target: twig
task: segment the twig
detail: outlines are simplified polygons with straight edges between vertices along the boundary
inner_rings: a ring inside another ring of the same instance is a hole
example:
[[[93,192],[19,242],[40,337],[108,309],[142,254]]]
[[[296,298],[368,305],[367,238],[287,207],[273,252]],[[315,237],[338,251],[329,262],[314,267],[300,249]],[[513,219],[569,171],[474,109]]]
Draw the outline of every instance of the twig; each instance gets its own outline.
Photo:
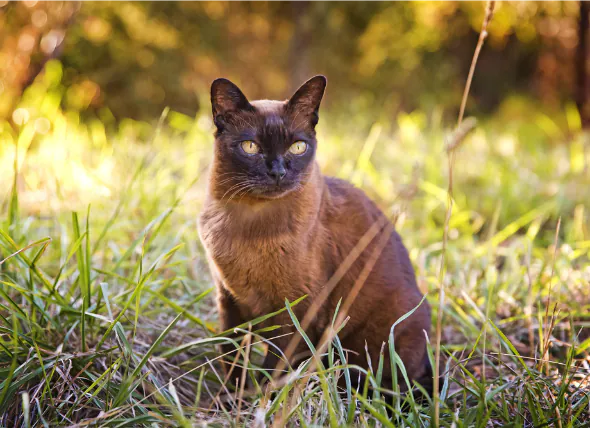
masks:
[[[549,284],[548,299],[543,323],[546,327],[548,320],[550,325],[546,329],[546,333],[541,345],[541,360],[545,362],[548,358],[548,353],[550,342],[551,333],[555,325],[556,316],[559,300],[559,292],[558,297],[552,312],[551,318],[549,320],[549,308],[551,305],[552,292],[553,280],[555,272],[555,265],[558,249],[559,234],[561,223],[561,217],[559,217],[556,228],[554,239],[554,249],[552,257],[552,265],[551,274],[549,280]],[[544,366],[548,371],[548,364],[544,362],[540,364],[539,369],[541,372]]]
[[[477,45],[473,56],[471,65],[464,90],[456,129],[453,134],[456,139],[454,144],[447,144],[448,176],[448,188],[447,192],[448,200],[447,209],[443,233],[443,242],[439,274],[439,302],[437,314],[435,353],[435,362],[433,384],[434,416],[434,426],[439,427],[440,411],[439,385],[440,363],[440,350],[442,330],[442,321],[443,307],[445,299],[444,281],[445,277],[446,253],[449,225],[452,212],[453,202],[453,180],[452,171],[455,149],[468,132],[460,131],[462,123],[468,96],[476,65],[478,58],[487,35],[487,28],[492,18],[495,6],[495,1],[488,1]]]
[[[251,342],[252,336],[249,332],[245,338],[246,346],[244,368],[241,373],[240,386],[238,397],[238,406],[236,420],[238,423],[239,421],[242,401],[247,380],[247,372],[249,364],[249,360],[251,348]]]
[[[493,16],[496,1],[488,1],[477,45],[474,54],[466,83],[464,90],[457,126],[460,126],[463,118],[468,96],[476,65],[480,52],[487,37],[487,28]]]

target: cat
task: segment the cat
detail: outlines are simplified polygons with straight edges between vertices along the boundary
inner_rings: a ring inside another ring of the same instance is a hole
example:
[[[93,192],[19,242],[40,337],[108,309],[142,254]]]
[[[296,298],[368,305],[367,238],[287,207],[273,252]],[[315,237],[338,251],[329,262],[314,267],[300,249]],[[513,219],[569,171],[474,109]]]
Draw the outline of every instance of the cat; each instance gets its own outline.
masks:
[[[227,330],[255,318],[284,308],[286,300],[292,302],[306,295],[292,310],[299,320],[306,319],[305,333],[317,347],[332,322],[337,306],[353,293],[358,293],[347,311],[348,321],[338,335],[343,347],[348,350],[348,363],[367,368],[369,354],[372,367],[377,367],[383,342],[387,342],[391,326],[402,316],[417,307],[416,311],[394,328],[395,349],[403,362],[409,379],[423,384],[426,389],[432,386],[432,374],[426,351],[426,339],[431,323],[430,309],[417,286],[412,265],[400,237],[384,214],[361,190],[340,179],[323,176],[315,159],[318,144],[315,130],[319,117],[319,109],[327,81],[324,76],[315,76],[302,85],[288,101],[259,100],[250,102],[236,85],[226,79],[215,79],[211,87],[213,121],[216,128],[213,160],[210,168],[207,195],[198,223],[199,233],[216,287],[221,329]],[[292,339],[296,335],[289,312],[283,312],[266,321],[265,325],[283,326],[266,334],[272,341],[262,366],[268,370],[281,368],[281,355],[295,342],[288,364],[294,364],[310,352],[304,341]],[[382,386],[391,387],[392,381],[388,351],[386,346]],[[224,354],[236,349],[231,344],[221,346]],[[231,379],[240,379],[240,371],[234,371]],[[228,361],[223,365],[228,372]]]

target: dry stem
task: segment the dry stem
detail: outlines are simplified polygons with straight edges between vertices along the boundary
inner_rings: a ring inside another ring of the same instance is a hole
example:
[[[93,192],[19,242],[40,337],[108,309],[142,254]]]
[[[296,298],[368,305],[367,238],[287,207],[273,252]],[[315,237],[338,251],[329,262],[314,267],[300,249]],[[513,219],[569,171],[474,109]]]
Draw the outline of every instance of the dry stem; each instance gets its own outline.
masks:
[[[452,212],[453,201],[452,194],[453,188],[452,171],[453,173],[454,148],[458,147],[460,142],[466,134],[461,127],[470,88],[478,58],[486,37],[487,37],[487,28],[492,18],[495,5],[495,1],[488,1],[483,22],[478,41],[474,54],[464,91],[457,123],[457,127],[450,140],[457,143],[447,145],[447,149],[448,171],[448,202],[443,233],[443,244],[439,274],[439,302],[437,314],[435,354],[435,362],[433,384],[434,416],[434,426],[438,428],[440,415],[439,388],[440,362],[440,350],[442,330],[442,318],[445,296],[444,281],[445,277],[446,251],[449,225]]]

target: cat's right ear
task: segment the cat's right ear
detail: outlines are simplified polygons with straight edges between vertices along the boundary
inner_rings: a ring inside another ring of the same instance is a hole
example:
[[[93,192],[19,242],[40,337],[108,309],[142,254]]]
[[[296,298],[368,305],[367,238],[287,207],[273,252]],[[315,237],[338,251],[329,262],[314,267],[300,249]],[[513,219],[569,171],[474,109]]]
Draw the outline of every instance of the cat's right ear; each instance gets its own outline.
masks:
[[[225,115],[229,113],[245,110],[249,111],[254,110],[252,106],[239,88],[233,83],[227,79],[223,78],[219,78],[214,80],[211,86],[211,98],[213,118],[215,124],[220,131],[222,129],[225,123]]]

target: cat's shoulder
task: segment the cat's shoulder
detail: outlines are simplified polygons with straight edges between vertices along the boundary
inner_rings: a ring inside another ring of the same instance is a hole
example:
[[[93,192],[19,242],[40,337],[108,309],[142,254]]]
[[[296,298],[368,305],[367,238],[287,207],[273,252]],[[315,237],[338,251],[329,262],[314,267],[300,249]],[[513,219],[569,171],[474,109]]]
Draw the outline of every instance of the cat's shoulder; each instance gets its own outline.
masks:
[[[363,190],[355,186],[349,182],[340,178],[325,176],[324,178],[330,194],[330,198],[334,205],[344,208],[349,208],[357,210],[363,207],[363,211],[372,211],[380,213],[380,211],[376,204],[366,194]]]
[[[325,181],[332,196],[335,197],[354,198],[369,199],[367,195],[363,191],[344,179],[328,176],[324,176]]]

